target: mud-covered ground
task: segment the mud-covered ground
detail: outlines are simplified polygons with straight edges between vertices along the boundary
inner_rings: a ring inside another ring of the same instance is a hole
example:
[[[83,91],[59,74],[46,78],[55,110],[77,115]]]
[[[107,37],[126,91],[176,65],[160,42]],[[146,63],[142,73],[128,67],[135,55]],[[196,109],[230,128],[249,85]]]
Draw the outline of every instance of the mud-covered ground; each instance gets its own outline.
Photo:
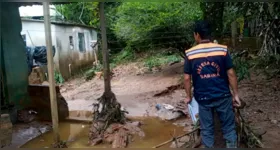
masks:
[[[258,72],[251,72],[251,80],[248,79],[243,81],[239,84],[239,90],[241,97],[247,104],[245,108],[242,113],[246,119],[250,124],[257,131],[262,132],[266,131],[267,133],[263,135],[263,142],[266,147],[271,148],[275,148],[280,145],[280,99],[279,100],[280,92],[279,86],[280,84],[280,78],[276,78],[268,79],[265,76]]]
[[[179,89],[167,95],[158,97],[154,97],[155,94],[166,89],[167,87],[178,84],[181,79],[182,73],[182,62],[174,65],[163,68],[160,72],[152,73],[143,73],[137,64],[132,64],[118,67],[113,71],[115,75],[112,79],[112,90],[116,95],[118,100],[129,112],[131,116],[153,116],[155,111],[155,104],[162,103],[166,103],[174,105],[179,101],[184,100],[185,94],[184,89]],[[251,73],[251,79],[247,79],[239,83],[239,90],[241,98],[248,104],[242,111],[243,115],[253,128],[260,131],[266,131],[268,132],[263,136],[263,142],[266,147],[272,147],[274,148],[280,145],[280,101],[278,97],[280,94],[279,84],[280,86],[280,78],[267,79],[255,71]],[[77,78],[65,83],[61,88],[62,95],[64,96],[68,103],[70,111],[81,110],[91,110],[90,106],[103,92],[103,80],[95,78],[89,81],[86,81],[82,78]]]

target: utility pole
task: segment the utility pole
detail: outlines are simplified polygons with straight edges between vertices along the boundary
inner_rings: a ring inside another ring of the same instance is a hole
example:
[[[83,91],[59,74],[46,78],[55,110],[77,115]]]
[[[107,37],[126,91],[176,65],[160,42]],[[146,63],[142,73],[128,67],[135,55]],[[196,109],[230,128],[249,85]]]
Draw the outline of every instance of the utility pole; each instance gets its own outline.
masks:
[[[54,67],[53,58],[52,45],[51,28],[50,21],[49,2],[43,2],[44,20],[45,34],[47,53],[48,72],[49,88],[50,95],[51,109],[52,121],[54,136],[54,142],[57,143],[60,141],[59,130],[58,123],[58,119],[57,100],[55,87],[54,72]]]
[[[110,71],[109,58],[109,56],[107,44],[106,25],[105,21],[104,6],[104,2],[100,2],[99,6],[100,18],[101,32],[102,42],[102,46],[103,64],[104,81],[105,89],[105,93],[110,93],[111,91]]]

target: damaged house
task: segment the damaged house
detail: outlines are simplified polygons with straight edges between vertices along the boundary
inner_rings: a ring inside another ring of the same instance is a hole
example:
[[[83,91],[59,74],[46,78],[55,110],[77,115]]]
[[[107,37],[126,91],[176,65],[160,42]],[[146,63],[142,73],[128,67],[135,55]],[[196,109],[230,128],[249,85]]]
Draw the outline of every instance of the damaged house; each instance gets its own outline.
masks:
[[[93,27],[80,24],[64,22],[62,21],[54,21],[57,19],[52,19],[51,23],[52,41],[54,49],[54,60],[56,71],[60,72],[60,73],[64,79],[68,79],[75,71],[85,66],[89,66],[95,61],[96,57],[97,46],[95,46],[97,42],[97,30]],[[45,40],[44,21],[40,20],[43,14],[43,9],[39,12],[37,14],[25,12],[24,7],[20,7],[19,10],[20,11],[22,27],[21,34],[26,46],[30,49],[34,49],[31,53],[35,51],[39,54],[41,46],[45,46]],[[51,11],[51,16],[57,15]],[[38,65],[34,59],[35,63],[34,65]],[[29,8],[28,11],[33,10]],[[36,7],[42,7],[41,5]]]

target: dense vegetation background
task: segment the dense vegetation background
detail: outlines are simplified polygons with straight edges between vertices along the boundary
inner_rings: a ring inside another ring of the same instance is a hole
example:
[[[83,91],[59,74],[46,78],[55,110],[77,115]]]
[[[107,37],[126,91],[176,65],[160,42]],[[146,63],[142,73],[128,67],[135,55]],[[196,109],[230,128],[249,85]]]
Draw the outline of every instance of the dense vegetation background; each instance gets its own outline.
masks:
[[[106,2],[105,7],[107,30],[108,46],[113,59],[111,63],[119,63],[134,60],[140,57],[138,54],[147,53],[149,58],[145,59],[149,67],[157,66],[161,62],[166,63],[169,61],[176,61],[184,57],[184,50],[190,48],[194,43],[192,26],[195,20],[202,19],[208,20],[212,24],[213,38],[218,39],[226,37],[231,37],[231,27],[233,22],[237,22],[238,28],[238,36],[242,36],[246,27],[246,21],[250,20],[255,22],[255,28],[254,33],[249,36],[253,37],[260,38],[261,48],[257,50],[256,59],[262,61],[249,64],[248,59],[232,56],[237,59],[234,61],[238,71],[242,76],[246,76],[248,68],[256,65],[266,67],[270,65],[277,66],[280,62],[279,56],[280,50],[280,23],[279,19],[280,15],[280,7],[279,3],[267,2],[217,2],[213,3],[209,2],[166,2],[162,3],[156,2]],[[98,6],[99,2],[79,2],[69,4],[56,6],[57,11],[64,16],[64,20],[93,26],[99,29],[99,13]]]

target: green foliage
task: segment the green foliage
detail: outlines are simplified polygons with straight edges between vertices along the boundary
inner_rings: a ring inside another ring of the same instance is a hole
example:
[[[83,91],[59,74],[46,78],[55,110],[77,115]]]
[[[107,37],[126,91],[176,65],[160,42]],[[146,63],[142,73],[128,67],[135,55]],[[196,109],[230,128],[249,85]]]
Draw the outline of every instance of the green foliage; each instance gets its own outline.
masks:
[[[126,46],[121,52],[116,55],[115,56],[113,60],[113,62],[117,63],[117,64],[121,63],[125,63],[125,62],[133,60],[135,57],[135,53],[130,46]]]
[[[108,47],[111,51],[110,52],[111,54],[115,54],[121,51],[123,47],[126,47],[126,45],[124,41],[120,39],[115,35],[113,30],[112,30],[117,18],[116,13],[117,13],[117,9],[121,4],[121,2],[106,2],[104,8],[105,6],[106,23],[107,35]]]
[[[280,19],[279,21],[280,13],[280,3],[272,2],[237,2],[228,2],[231,6],[236,8],[234,12],[232,12],[243,16],[244,16],[246,20],[252,19],[256,21],[258,23],[256,24],[258,31],[257,29],[256,35],[261,37],[263,40],[263,45],[260,51],[259,50],[259,55],[265,56],[266,55],[276,54],[280,54],[280,34],[279,30],[280,26]]]
[[[91,68],[84,73],[84,77],[86,81],[90,80],[96,75],[95,72],[99,72],[102,71],[102,64],[101,66],[100,64],[96,66]]]
[[[113,69],[117,66],[116,63],[110,63],[110,68],[112,72],[112,68]]]
[[[280,63],[280,55],[271,55],[263,57],[259,57],[254,61],[255,67],[256,67],[263,70],[264,74],[269,78],[276,77],[274,76],[280,75],[280,71],[279,67]]]
[[[247,78],[250,78],[250,72],[249,70],[252,66],[252,60],[250,59],[249,58],[246,52],[247,51],[242,51],[244,52],[236,52],[231,54],[232,59],[234,67],[235,70],[238,78],[238,81],[240,81]]]
[[[152,55],[148,57],[143,60],[144,62],[144,66],[149,68],[150,72],[153,68],[162,67],[160,66],[165,65],[172,62],[181,61],[182,58],[178,55],[172,54],[174,55],[166,55],[162,54],[158,54],[156,55]]]
[[[225,8],[225,2],[201,2],[200,5],[200,7],[203,13],[203,19],[208,21],[210,23],[212,32],[212,36],[215,38],[220,37],[222,35],[223,25],[223,15]]]
[[[233,63],[235,67],[235,69],[238,79],[238,81],[240,81],[247,78],[250,78],[250,71],[249,73],[250,63],[248,62],[249,61],[241,57],[233,57]]]
[[[202,14],[199,8],[199,3],[181,2],[124,2],[117,8],[115,21],[112,28],[114,32],[119,39],[123,40],[135,50],[143,50],[148,49],[152,47],[163,48],[171,47],[176,48],[182,51],[188,47],[193,43],[193,32],[192,27],[194,20],[200,19]]]
[[[241,15],[238,11],[237,13],[238,8],[234,6],[229,3],[226,3],[225,6],[223,14],[223,19],[222,17],[223,21],[222,20],[223,24],[223,30],[222,32],[224,37],[226,35],[224,34],[230,33],[227,35],[230,35],[231,31],[231,24],[232,22],[237,20],[238,18],[242,17],[242,13]]]
[[[76,2],[78,3],[73,3],[61,5],[57,5],[55,6],[57,11],[64,16],[67,21],[88,25],[97,27],[99,25],[98,2]]]
[[[55,81],[56,83],[60,84],[64,83],[64,79],[61,74],[60,72],[56,71],[55,71],[54,75]]]
[[[85,75],[85,80],[87,81],[92,79],[95,75],[95,70],[96,69],[92,68],[86,71],[84,77]]]
[[[280,55],[268,55],[270,56],[262,57],[258,57],[258,62],[257,60],[256,65],[260,68],[272,68],[274,69],[279,68],[280,62]]]

